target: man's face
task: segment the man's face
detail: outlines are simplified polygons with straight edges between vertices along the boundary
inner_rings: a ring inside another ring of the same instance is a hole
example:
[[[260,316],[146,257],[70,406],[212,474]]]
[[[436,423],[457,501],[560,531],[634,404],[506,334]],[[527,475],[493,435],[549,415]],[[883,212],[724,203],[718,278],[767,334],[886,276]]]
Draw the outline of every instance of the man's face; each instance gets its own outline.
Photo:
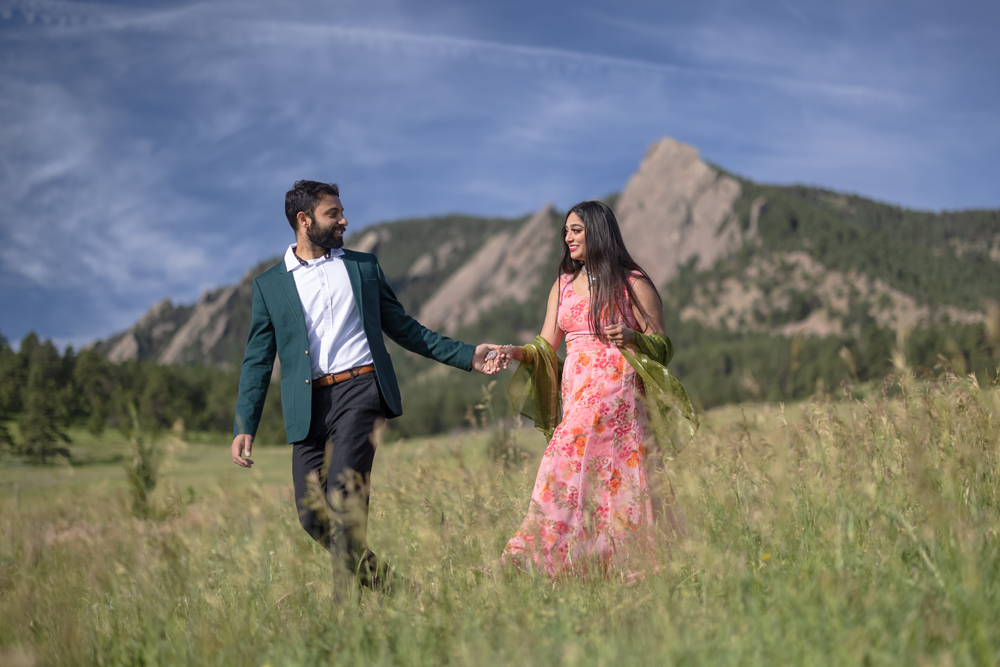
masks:
[[[325,249],[335,249],[343,247],[343,234],[348,223],[344,215],[344,209],[339,197],[324,194],[319,201],[312,215],[308,216],[310,223],[305,229],[306,237],[314,244]]]

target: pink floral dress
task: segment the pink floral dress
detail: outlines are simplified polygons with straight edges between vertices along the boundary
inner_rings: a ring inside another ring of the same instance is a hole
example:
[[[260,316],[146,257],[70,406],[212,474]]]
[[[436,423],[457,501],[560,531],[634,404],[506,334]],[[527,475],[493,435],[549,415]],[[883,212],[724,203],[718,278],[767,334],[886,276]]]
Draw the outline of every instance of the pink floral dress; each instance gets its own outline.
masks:
[[[512,563],[522,570],[542,572],[552,576],[589,570],[634,572],[643,570],[642,553],[652,546],[652,507],[646,473],[643,434],[644,409],[638,394],[641,381],[616,347],[602,342],[588,327],[589,295],[576,295],[569,275],[560,277],[561,294],[557,322],[566,336],[567,354],[561,382],[562,420],[556,428],[540,463],[527,516],[506,547],[500,562]],[[638,327],[631,312],[625,314],[625,324],[631,328]]]

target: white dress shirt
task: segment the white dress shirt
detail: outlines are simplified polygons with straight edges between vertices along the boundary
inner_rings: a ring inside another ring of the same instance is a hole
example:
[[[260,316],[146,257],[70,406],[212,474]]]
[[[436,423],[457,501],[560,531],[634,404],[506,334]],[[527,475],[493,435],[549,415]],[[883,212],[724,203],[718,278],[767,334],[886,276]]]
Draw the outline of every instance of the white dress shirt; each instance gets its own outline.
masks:
[[[284,260],[287,271],[293,275],[303,310],[309,343],[309,353],[313,378],[340,372],[374,362],[357,310],[351,285],[342,257],[343,249],[332,249],[328,256],[312,260],[301,260],[293,253],[297,245],[293,244],[285,252]]]

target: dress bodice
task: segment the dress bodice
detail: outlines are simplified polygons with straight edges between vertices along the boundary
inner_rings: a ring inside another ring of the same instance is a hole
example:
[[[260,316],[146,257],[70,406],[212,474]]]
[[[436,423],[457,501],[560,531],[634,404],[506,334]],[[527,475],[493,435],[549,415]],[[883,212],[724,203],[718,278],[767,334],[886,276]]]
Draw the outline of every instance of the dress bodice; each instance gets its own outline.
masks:
[[[589,294],[579,295],[574,288],[572,282],[572,274],[562,274],[559,279],[560,285],[560,292],[557,321],[559,328],[565,333],[567,346],[567,354],[589,351],[602,350],[614,346],[601,341],[599,337],[591,330],[589,321],[590,299]],[[638,326],[631,309],[630,307],[624,315],[624,325],[634,329]],[[639,276],[634,274],[632,280]]]

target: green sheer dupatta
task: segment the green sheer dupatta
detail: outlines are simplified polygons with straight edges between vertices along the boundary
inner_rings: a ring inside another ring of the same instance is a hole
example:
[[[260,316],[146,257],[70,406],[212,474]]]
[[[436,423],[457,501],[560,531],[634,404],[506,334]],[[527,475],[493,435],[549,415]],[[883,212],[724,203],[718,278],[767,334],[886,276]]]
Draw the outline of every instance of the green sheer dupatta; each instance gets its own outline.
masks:
[[[690,442],[698,428],[699,423],[690,398],[682,384],[666,366],[673,357],[673,345],[668,337],[660,333],[646,334],[637,331],[635,349],[621,348],[623,356],[639,375],[642,381],[647,407],[648,421],[660,446],[665,448],[667,455],[676,455]]]
[[[509,384],[507,391],[508,397],[515,412],[534,422],[536,429],[544,433],[547,441],[551,439],[553,433],[561,418],[560,383],[563,363],[549,343],[542,336],[536,336],[532,342],[522,347],[522,359]]]
[[[658,442],[667,450],[666,455],[677,455],[693,437],[698,427],[698,421],[688,394],[680,382],[666,367],[673,355],[673,347],[669,338],[662,334],[647,335],[636,331],[636,349],[621,348],[623,356],[639,375],[642,380],[649,422]],[[533,342],[522,347],[523,357],[510,382],[507,392],[514,411],[535,422],[535,426],[549,441],[561,418],[560,385],[563,362],[544,338],[536,336]]]

